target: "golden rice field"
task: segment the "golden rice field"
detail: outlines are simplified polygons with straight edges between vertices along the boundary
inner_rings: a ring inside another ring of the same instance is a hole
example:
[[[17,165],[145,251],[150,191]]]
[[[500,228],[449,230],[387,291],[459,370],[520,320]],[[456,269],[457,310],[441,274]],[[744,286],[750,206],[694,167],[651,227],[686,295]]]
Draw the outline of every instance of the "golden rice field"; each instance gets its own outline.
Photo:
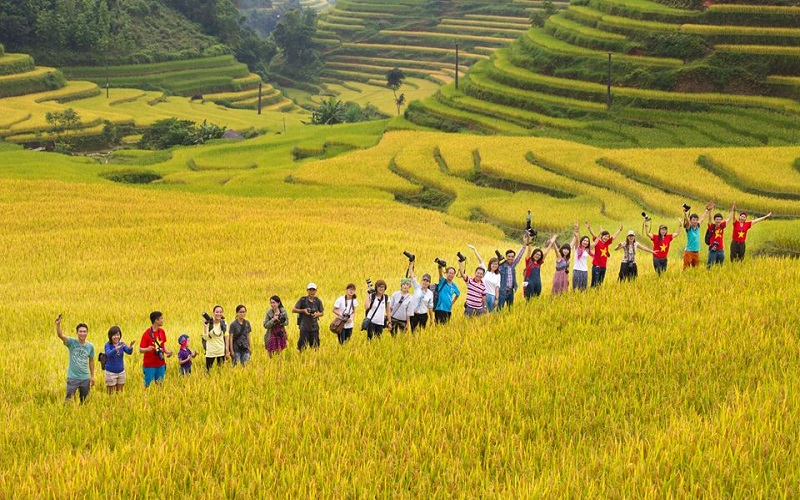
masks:
[[[745,264],[683,273],[678,268],[685,235],[674,243],[668,273],[656,279],[646,256],[639,254],[641,275],[637,283],[615,283],[620,254],[613,254],[603,289],[554,298],[548,296],[555,261],[549,255],[542,273],[546,296],[504,314],[467,322],[456,312],[453,325],[369,343],[360,332],[343,348],[324,330],[320,351],[297,354],[294,320],[289,328],[290,348],[271,361],[263,350],[261,322],[272,293],[291,305],[314,280],[328,312],[347,282],[355,282],[363,300],[365,277],[386,279],[394,291],[404,271],[403,249],[417,253],[420,272],[432,272],[436,255],[451,260],[471,242],[488,258],[495,249],[518,248],[496,225],[520,227],[526,210],[534,210],[536,226],[552,232],[566,232],[575,220],[591,220],[595,226],[638,228],[643,201],[658,221],[672,221],[684,198],[596,163],[606,157],[637,169],[700,172],[694,151],[611,151],[551,140],[392,132],[379,139],[380,123],[310,130],[299,127],[279,136],[174,150],[163,156],[133,152],[140,165],[99,164],[88,159],[24,152],[0,145],[0,209],[5,235],[0,268],[0,317],[11,327],[1,337],[0,411],[6,416],[0,434],[0,490],[10,497],[364,497],[770,497],[799,495],[800,359],[800,268],[796,259],[753,258],[758,249],[798,244],[797,204],[748,198],[729,185],[717,197],[721,205],[742,199],[741,208],[759,214],[770,209],[788,218],[761,223],[751,231]],[[124,393],[110,397],[102,392],[102,375],[85,406],[62,404],[68,353],[55,336],[52,319],[64,312],[67,328],[83,320],[90,325],[89,341],[101,348],[108,327],[118,323],[127,342],[142,336],[150,310],[162,309],[170,348],[180,333],[189,333],[199,349],[200,313],[220,303],[230,318],[237,303],[248,305],[256,349],[250,366],[206,375],[199,358],[190,378],[180,378],[172,358],[163,386],[143,389],[140,354],[127,358],[128,382]],[[468,180],[478,156],[481,172],[555,189],[572,197],[478,186]],[[395,203],[394,195],[416,193],[422,184],[448,192],[454,201],[443,213]],[[103,173],[134,167],[163,174],[163,180],[142,188],[104,181]],[[325,144],[348,144],[357,150],[327,159],[292,160],[293,147],[317,148]],[[746,150],[753,161],[791,162],[800,151]],[[703,152],[738,172],[747,161],[719,148]],[[798,172],[783,167],[790,184]],[[476,211],[494,224],[475,221]]]
[[[165,96],[162,92],[120,88],[111,89],[108,98],[93,82],[71,81],[63,89],[0,99],[0,137],[17,142],[31,141],[46,135],[52,126],[46,122],[46,113],[62,111],[72,107],[79,115],[84,127],[101,126],[106,120],[116,124],[134,125],[141,128],[152,125],[155,121],[171,117],[199,122],[206,121],[238,131],[259,130],[281,131],[285,122],[289,127],[297,125],[308,118],[306,114],[296,112],[290,113],[268,112],[258,115],[255,110],[233,109],[209,102],[192,101],[187,97]],[[289,101],[284,99],[278,104],[285,107]],[[236,93],[230,93],[229,98]]]

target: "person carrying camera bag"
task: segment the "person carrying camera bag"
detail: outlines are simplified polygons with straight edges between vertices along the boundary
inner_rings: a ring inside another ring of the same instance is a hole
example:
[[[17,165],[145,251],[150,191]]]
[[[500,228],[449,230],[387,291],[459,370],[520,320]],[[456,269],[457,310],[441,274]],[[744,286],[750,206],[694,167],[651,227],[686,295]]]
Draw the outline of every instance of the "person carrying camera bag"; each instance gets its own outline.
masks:
[[[149,387],[154,380],[157,384],[162,383],[165,375],[166,369],[165,357],[172,357],[173,352],[165,348],[166,340],[166,335],[163,326],[164,321],[163,314],[159,311],[155,311],[150,314],[151,327],[144,331],[140,344],[139,352],[143,354],[143,363],[142,361],[145,388]]]
[[[320,347],[319,324],[319,317],[324,316],[324,308],[320,299],[316,297],[317,287],[315,283],[309,283],[307,286],[307,296],[300,298],[295,305],[292,312],[298,314],[298,320],[300,333],[297,346],[298,350],[302,352],[307,346],[316,349]]]
[[[204,329],[202,337],[206,344],[206,368],[209,372],[215,362],[220,367],[226,359],[231,357],[231,351],[230,338],[224,318],[222,305],[215,305],[213,311],[213,317],[210,323],[207,318],[204,322]]]
[[[340,345],[349,340],[352,334],[354,326],[354,315],[355,309],[358,305],[355,292],[355,284],[351,283],[347,285],[345,294],[336,299],[333,310],[335,317],[341,325],[341,329],[337,334]]]
[[[414,313],[414,308],[413,297],[410,292],[412,281],[406,277],[401,280],[401,290],[394,293],[391,298],[390,303],[390,310],[392,311],[391,320],[391,333],[394,337],[400,330],[411,332],[411,323],[410,319]]]
[[[389,302],[389,298],[385,294],[387,286],[384,280],[380,279],[375,282],[375,293],[369,295],[367,301],[366,307],[367,313],[364,322],[367,325],[362,324],[362,331],[366,325],[367,336],[369,341],[375,336],[380,337],[386,325],[391,328],[391,311]],[[389,320],[387,325],[387,318]]]
[[[635,258],[635,254],[637,248],[643,251],[653,254],[653,250],[649,249],[636,241],[635,231],[631,230],[627,233],[625,241],[618,244],[615,250],[622,249],[624,252],[618,277],[619,281],[634,280],[638,275],[638,270]]]

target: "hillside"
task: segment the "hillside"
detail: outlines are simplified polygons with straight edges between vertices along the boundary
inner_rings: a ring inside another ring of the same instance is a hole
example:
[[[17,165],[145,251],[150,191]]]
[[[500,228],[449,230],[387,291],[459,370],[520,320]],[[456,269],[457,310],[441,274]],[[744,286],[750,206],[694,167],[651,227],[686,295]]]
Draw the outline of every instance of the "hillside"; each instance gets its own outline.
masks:
[[[443,87],[434,97],[410,107],[406,117],[416,123],[446,130],[467,130],[502,134],[562,137],[599,145],[611,144],[623,147],[673,145],[677,146],[795,144],[799,141],[800,108],[797,103],[800,61],[800,6],[774,6],[771,2],[717,3],[699,10],[683,10],[650,1],[580,0],[546,20],[542,28],[527,29],[519,39],[475,65],[457,90],[453,84]],[[611,75],[610,97],[607,88],[609,70]]]
[[[169,5],[173,0],[110,2],[106,0],[89,0],[85,2],[31,0],[24,3],[9,2],[0,0],[0,41],[10,51],[31,54],[38,63],[60,67],[67,66],[100,66],[185,59],[231,53],[231,48],[224,45],[221,40],[198,23],[190,20]]]

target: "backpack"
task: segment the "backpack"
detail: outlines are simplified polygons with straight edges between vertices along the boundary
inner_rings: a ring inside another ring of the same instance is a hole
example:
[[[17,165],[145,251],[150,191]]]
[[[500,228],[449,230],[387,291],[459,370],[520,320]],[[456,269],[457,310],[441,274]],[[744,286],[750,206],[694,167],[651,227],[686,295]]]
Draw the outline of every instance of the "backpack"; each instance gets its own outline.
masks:
[[[99,353],[98,356],[98,361],[100,365],[102,370],[105,370],[106,360],[106,354],[104,353]]]
[[[308,304],[307,297],[303,297],[300,299],[301,305],[300,309],[304,309],[308,308]],[[301,322],[302,313],[298,313],[297,316],[297,325],[299,329]]]
[[[706,232],[705,237],[705,244],[710,246],[711,245],[711,241],[713,237],[714,233],[714,232],[711,228],[714,226],[709,226]]]
[[[431,290],[433,294],[433,297],[434,311],[438,305],[439,295],[439,288],[438,283],[434,284],[430,284],[429,286],[429,290]]]

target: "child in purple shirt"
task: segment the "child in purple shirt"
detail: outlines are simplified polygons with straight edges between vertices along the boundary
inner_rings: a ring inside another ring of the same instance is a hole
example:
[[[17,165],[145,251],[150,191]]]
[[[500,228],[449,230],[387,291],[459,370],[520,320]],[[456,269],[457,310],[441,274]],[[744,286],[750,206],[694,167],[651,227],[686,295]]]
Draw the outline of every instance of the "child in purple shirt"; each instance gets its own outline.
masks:
[[[192,359],[197,356],[197,352],[192,352],[189,348],[190,339],[187,334],[183,334],[177,339],[180,347],[178,354],[178,359],[180,367],[179,369],[181,375],[187,375],[191,373]]]

